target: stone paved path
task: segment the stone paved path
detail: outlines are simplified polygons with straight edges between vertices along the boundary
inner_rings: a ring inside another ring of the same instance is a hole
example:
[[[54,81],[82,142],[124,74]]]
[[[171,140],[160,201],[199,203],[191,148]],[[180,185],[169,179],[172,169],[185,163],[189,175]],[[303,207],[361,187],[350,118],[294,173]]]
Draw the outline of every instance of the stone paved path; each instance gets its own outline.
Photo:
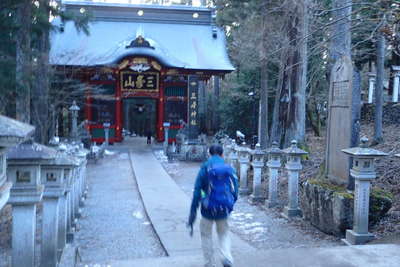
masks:
[[[128,260],[146,257],[155,257],[164,256],[165,253],[148,219],[141,200],[133,175],[127,150],[121,149],[114,151],[115,155],[108,155],[96,164],[92,164],[88,166],[89,193],[83,213],[83,217],[79,222],[80,228],[76,235],[75,245],[79,247],[83,262],[89,266],[93,266],[97,263],[103,264],[112,260]]]

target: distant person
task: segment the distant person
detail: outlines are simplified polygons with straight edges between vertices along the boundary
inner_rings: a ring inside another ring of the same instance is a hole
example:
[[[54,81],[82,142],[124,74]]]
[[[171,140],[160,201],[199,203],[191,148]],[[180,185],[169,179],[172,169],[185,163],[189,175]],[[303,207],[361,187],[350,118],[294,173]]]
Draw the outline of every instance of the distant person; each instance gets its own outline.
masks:
[[[216,266],[215,265],[212,237],[212,227],[215,222],[219,241],[219,249],[221,256],[221,260],[224,267],[233,267],[233,258],[231,254],[231,248],[229,234],[228,218],[238,197],[238,186],[237,177],[233,168],[225,163],[223,157],[223,148],[219,145],[212,145],[209,149],[210,157],[201,167],[195,182],[193,197],[188,223],[188,225],[191,229],[191,236],[193,233],[193,225],[195,221],[199,204],[201,202],[201,213],[202,217],[200,221],[200,227],[202,247],[206,267]]]
[[[151,131],[147,131],[147,144],[150,145],[151,143],[152,134]]]

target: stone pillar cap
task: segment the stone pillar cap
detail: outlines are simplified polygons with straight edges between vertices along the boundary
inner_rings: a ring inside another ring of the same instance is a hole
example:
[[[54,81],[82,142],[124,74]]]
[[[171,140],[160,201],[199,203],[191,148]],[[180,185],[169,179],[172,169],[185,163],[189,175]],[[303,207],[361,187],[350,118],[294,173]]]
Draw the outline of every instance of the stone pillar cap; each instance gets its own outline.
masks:
[[[360,146],[351,148],[343,149],[341,151],[353,157],[358,158],[374,158],[378,157],[387,156],[388,154],[384,152],[378,150],[372,149],[368,147],[368,141],[369,141],[367,137],[362,137],[360,141]]]
[[[54,160],[52,161],[52,165],[70,167],[79,166],[79,163],[77,159],[65,153],[59,152]]]
[[[400,66],[394,65],[392,65],[392,70],[397,71],[397,72],[400,71]]]
[[[273,142],[272,143],[271,148],[267,150],[267,153],[273,155],[273,154],[278,155],[283,153],[283,150],[280,149],[278,144],[279,143],[275,141]]]
[[[292,140],[291,142],[291,146],[283,150],[283,153],[293,156],[299,156],[308,154],[309,153],[305,151],[299,148],[298,148],[297,144],[298,144],[296,140]]]
[[[257,155],[264,155],[266,152],[265,151],[261,149],[261,146],[258,142],[255,147],[255,149],[250,151],[252,153],[250,154]]]
[[[77,106],[75,99],[69,109],[71,111],[79,111],[80,110],[79,106]]]
[[[60,138],[58,136],[54,136],[49,140],[49,144],[53,146],[57,146],[60,145]]]

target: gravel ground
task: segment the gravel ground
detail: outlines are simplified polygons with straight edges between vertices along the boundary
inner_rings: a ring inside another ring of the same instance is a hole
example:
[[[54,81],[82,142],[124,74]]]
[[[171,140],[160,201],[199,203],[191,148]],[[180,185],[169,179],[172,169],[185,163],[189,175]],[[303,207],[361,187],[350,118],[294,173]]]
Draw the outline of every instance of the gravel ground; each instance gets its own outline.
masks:
[[[280,216],[280,209],[267,209],[260,205],[251,205],[248,201],[248,197],[241,197],[235,205],[235,209],[231,216],[231,227],[232,231],[251,244],[255,247],[261,249],[313,247],[326,247],[340,245],[339,239],[325,234],[321,232],[309,224],[301,219],[293,220],[289,222]],[[157,158],[162,162],[163,166],[185,193],[191,196],[195,179],[201,163],[185,162],[168,162],[161,150],[155,150],[154,152]]]
[[[128,152],[117,148],[119,151],[114,150],[115,155],[108,155],[96,164],[88,165],[88,179],[90,188],[83,212],[83,217],[79,222],[80,229],[76,235],[75,241],[80,250],[80,252],[83,262],[87,266],[102,266],[97,263],[103,263],[113,260],[125,260],[149,257],[154,257],[165,256],[165,252],[160,243],[145,212],[136,183],[132,175],[132,170],[130,164]]]

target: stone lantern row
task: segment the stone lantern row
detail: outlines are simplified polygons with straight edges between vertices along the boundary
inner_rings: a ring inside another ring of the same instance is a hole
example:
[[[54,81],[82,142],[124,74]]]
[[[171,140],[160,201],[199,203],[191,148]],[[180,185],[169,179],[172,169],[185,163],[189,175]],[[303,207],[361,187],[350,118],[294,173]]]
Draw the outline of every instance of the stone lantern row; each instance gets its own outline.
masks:
[[[254,171],[253,184],[253,191],[249,198],[252,203],[263,203],[266,198],[263,194],[261,183],[261,173],[264,166],[264,157],[268,154],[267,166],[269,170],[268,187],[268,199],[265,204],[270,208],[278,205],[278,181],[282,155],[286,155],[287,160],[285,168],[288,173],[288,204],[284,209],[283,215],[288,218],[302,215],[301,211],[299,207],[298,189],[299,183],[299,173],[302,168],[301,161],[301,157],[307,153],[297,147],[297,142],[294,140],[289,148],[280,150],[276,141],[272,144],[271,148],[264,152],[260,148],[259,143],[254,150],[248,149],[245,144],[239,146],[235,144],[234,140],[229,140],[224,143],[225,156],[228,163],[235,168],[240,175],[240,193],[245,194],[249,192],[247,181],[247,171],[251,163]],[[350,173],[355,178],[354,207],[354,217],[353,230],[346,230],[346,237],[343,241],[347,244],[363,244],[373,239],[373,235],[368,232],[369,201],[370,189],[370,182],[376,178],[374,160],[387,155],[386,153],[367,147],[368,138],[361,138],[360,147],[356,147],[342,150],[342,152],[353,158],[354,163]],[[400,153],[394,156],[400,157]]]
[[[392,89],[393,87],[392,97],[391,101],[395,103],[399,102],[400,84],[400,66],[392,66],[393,74],[393,82]],[[376,85],[376,74],[374,73],[369,73],[368,76],[368,103],[373,103],[374,99],[374,93]]]
[[[239,176],[239,192],[242,194],[248,194],[251,190],[250,201],[253,203],[264,203],[266,199],[267,207],[274,207],[278,205],[278,177],[281,166],[281,158],[284,153],[287,157],[287,162],[285,166],[289,176],[289,183],[288,190],[289,202],[284,211],[285,216],[292,217],[301,215],[298,202],[298,185],[299,173],[302,168],[301,161],[301,156],[308,153],[298,148],[297,141],[293,140],[291,146],[284,150],[279,149],[278,145],[275,141],[269,150],[263,151],[258,143],[254,150],[249,149],[244,142],[242,145],[236,145],[233,139],[224,143],[225,157],[228,163],[235,168]],[[269,168],[269,181],[268,200],[261,185],[262,170],[264,166],[264,158],[268,155],[267,167]],[[249,189],[248,184],[247,172],[251,165],[253,168],[253,179],[252,190]]]
[[[56,144],[51,148],[31,141],[27,141],[7,151],[7,178],[12,184],[10,195],[8,203],[12,205],[13,222],[12,227],[12,266],[34,266],[36,225],[36,212],[37,204],[41,202],[43,206],[42,223],[41,261],[40,266],[47,267],[57,266],[67,241],[72,241],[77,219],[80,215],[79,207],[83,205],[83,201],[86,193],[86,157],[88,152],[81,145],[73,144]]]

